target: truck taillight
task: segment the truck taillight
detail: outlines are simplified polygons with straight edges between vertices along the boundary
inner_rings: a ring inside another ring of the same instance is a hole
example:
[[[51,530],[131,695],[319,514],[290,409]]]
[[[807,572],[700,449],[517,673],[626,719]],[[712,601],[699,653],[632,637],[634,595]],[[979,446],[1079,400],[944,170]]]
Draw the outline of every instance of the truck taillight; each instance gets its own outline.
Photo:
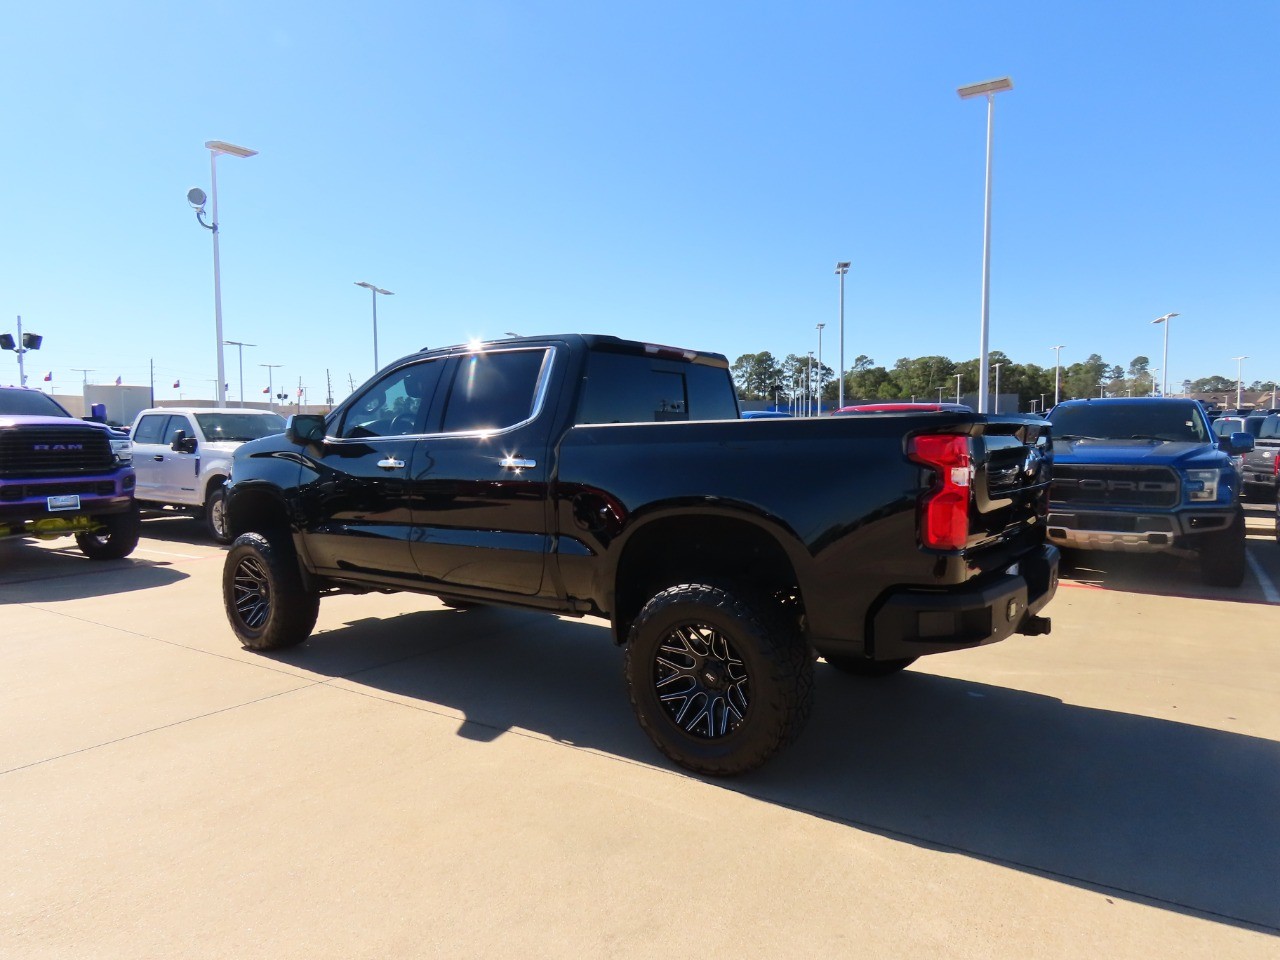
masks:
[[[935,480],[931,489],[922,496],[920,507],[920,539],[925,546],[938,549],[962,549],[967,542],[972,470],[968,436],[948,434],[919,435],[910,441],[908,453],[911,460],[929,467],[935,471]]]

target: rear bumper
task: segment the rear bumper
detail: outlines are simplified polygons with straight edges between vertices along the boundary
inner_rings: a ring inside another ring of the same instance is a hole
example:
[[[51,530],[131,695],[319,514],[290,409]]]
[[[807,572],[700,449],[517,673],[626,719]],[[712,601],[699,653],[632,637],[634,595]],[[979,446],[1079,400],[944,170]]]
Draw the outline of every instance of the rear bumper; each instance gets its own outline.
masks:
[[[1047,522],[1047,538],[1058,546],[1081,549],[1137,553],[1160,553],[1182,548],[1196,548],[1195,538],[1203,534],[1226,530],[1235,522],[1241,508],[1234,505],[1226,507],[1192,509],[1176,512],[1111,511],[1062,510],[1051,507]]]
[[[906,590],[890,592],[876,609],[869,624],[866,653],[876,660],[890,660],[943,652],[997,642],[1016,632],[1044,632],[1048,625],[1038,623],[1037,613],[1051,600],[1058,586],[1059,550],[1046,543],[1035,552],[1025,555],[1006,571],[976,584],[968,584],[942,591]]]

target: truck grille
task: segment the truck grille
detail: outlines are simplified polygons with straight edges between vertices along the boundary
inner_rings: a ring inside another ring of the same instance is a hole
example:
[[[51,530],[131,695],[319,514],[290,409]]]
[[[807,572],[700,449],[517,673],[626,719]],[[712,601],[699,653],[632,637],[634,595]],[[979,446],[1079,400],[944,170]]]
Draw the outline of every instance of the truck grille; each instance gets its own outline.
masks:
[[[116,493],[115,480],[100,481],[59,482],[45,483],[17,483],[0,486],[0,502],[17,502],[27,499],[63,495],[110,496]]]
[[[68,476],[109,471],[115,467],[109,439],[105,432],[88,426],[26,426],[21,425],[0,430],[0,478],[52,476]]]
[[[1077,505],[1159,507],[1174,507],[1180,502],[1180,489],[1178,476],[1172,469],[1161,467],[1146,467],[1079,465],[1060,464],[1055,464],[1050,498],[1054,504]]]

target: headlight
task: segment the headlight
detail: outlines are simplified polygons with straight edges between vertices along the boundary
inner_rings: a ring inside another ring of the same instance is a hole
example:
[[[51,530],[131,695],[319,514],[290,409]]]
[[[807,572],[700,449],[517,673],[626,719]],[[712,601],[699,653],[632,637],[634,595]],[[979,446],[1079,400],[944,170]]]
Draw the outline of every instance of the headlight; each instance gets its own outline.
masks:
[[[111,439],[110,442],[112,453],[116,463],[131,463],[132,459],[132,448],[130,439]]]
[[[1222,473],[1221,469],[1203,469],[1201,470],[1188,470],[1186,487],[1189,501],[1216,501],[1218,497],[1218,488]]]

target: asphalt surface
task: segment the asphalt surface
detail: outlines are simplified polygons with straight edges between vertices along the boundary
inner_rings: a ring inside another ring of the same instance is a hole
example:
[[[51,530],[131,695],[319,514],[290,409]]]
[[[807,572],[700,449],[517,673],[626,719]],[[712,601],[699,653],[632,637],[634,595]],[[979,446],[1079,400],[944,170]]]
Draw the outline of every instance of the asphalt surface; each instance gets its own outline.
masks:
[[[1250,577],[1238,591],[1202,587],[1193,562],[1087,554],[1070,568],[1051,607],[1054,633],[926,659],[887,681],[854,680],[818,663],[818,705],[802,740],[756,774],[726,782],[695,778],[666,763],[638,729],[625,696],[621,657],[603,623],[496,608],[452,611],[425,597],[379,595],[325,599],[316,635],[303,647],[272,657],[241,650],[224,622],[219,589],[223,552],[186,519],[148,519],[140,548],[126,561],[90,563],[66,540],[0,545],[0,957],[26,958],[767,957],[1280,957],[1280,555],[1269,507],[1250,505]]]

